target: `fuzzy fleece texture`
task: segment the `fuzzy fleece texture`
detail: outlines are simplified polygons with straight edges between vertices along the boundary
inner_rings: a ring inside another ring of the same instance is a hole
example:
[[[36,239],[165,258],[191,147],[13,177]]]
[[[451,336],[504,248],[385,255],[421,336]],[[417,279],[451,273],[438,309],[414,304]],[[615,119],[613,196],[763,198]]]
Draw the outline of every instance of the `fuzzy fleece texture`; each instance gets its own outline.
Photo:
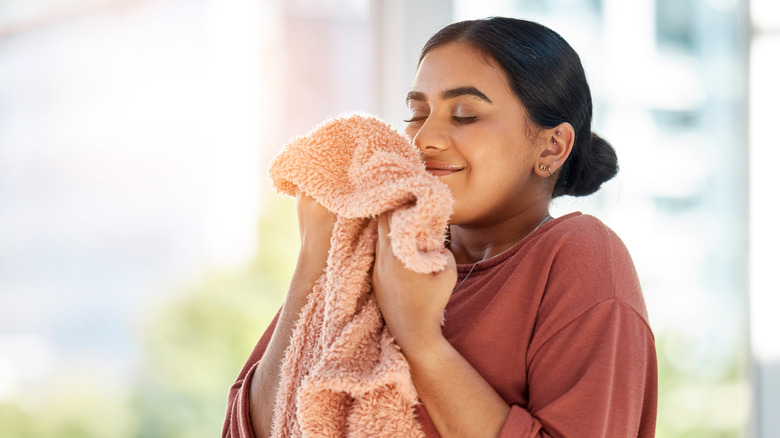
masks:
[[[277,394],[272,431],[273,437],[424,437],[413,411],[418,400],[407,363],[384,324],[377,301],[371,292],[371,270],[374,259],[377,234],[376,217],[390,211],[390,235],[392,251],[409,269],[422,273],[437,272],[447,266],[444,245],[447,223],[452,211],[453,199],[446,185],[425,171],[417,150],[408,139],[377,118],[360,115],[352,115],[330,120],[318,126],[309,135],[292,140],[272,162],[269,174],[277,191],[293,197],[298,189],[311,196],[337,216],[325,273],[316,283],[296,325],[281,368],[281,383]]]

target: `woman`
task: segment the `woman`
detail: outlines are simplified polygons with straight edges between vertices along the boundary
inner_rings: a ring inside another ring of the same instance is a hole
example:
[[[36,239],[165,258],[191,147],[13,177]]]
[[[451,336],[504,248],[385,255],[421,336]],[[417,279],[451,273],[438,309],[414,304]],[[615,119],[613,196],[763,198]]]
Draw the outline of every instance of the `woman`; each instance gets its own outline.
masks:
[[[421,400],[418,417],[427,436],[517,436],[648,437],[654,435],[657,393],[655,348],[642,295],[631,259],[619,238],[596,218],[575,213],[554,219],[549,215],[550,200],[561,195],[584,196],[592,193],[617,173],[617,159],[611,146],[590,131],[593,102],[578,56],[558,34],[540,25],[522,20],[496,18],[456,23],[441,30],[424,46],[412,88],[407,98],[411,114],[407,129],[428,169],[450,188],[456,202],[450,224],[450,266],[439,274],[423,275],[405,269],[389,249],[387,217],[381,217],[372,286],[387,326],[410,365],[412,377]],[[302,248],[286,301],[272,328],[263,336],[233,390],[252,379],[248,395],[232,403],[248,403],[250,408],[233,406],[224,432],[268,436],[279,366],[297,315],[325,264],[334,218],[313,200],[299,196],[298,209]],[[447,324],[440,325],[443,310]]]

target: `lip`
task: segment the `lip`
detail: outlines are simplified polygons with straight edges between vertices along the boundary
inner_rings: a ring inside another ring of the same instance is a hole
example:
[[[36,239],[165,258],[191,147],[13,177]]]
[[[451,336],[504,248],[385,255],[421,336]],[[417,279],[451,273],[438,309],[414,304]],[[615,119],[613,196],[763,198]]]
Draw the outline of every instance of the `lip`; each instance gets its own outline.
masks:
[[[457,172],[463,169],[463,166],[454,165],[439,161],[426,161],[425,164],[426,171],[435,176],[444,176],[452,174]]]

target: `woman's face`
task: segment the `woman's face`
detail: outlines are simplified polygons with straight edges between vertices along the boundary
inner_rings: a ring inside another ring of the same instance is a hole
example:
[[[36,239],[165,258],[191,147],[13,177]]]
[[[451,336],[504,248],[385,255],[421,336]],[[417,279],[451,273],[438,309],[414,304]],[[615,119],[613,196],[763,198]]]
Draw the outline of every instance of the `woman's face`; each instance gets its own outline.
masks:
[[[468,43],[457,42],[444,45],[430,51],[420,64],[407,100],[411,115],[406,131],[421,152],[428,171],[448,185],[455,199],[454,213],[450,224],[486,226],[514,216],[540,198],[531,181],[539,152],[530,139],[524,107],[512,91],[502,70],[488,61],[482,53]]]

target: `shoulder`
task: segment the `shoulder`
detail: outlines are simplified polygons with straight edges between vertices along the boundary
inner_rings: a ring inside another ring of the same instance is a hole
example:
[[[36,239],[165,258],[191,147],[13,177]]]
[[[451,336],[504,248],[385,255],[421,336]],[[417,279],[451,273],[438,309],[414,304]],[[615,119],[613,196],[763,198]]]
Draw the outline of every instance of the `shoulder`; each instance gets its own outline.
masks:
[[[568,303],[584,311],[605,301],[616,300],[635,310],[643,319],[647,320],[647,312],[636,270],[628,250],[617,234],[600,220],[592,216],[578,213],[573,213],[560,218],[539,238],[539,243],[548,257],[549,269],[545,300],[549,304],[556,303],[556,307],[564,303]]]
[[[590,215],[575,213],[560,218],[540,240],[552,257],[551,263],[556,269],[556,274],[564,277],[573,276],[582,280],[619,281],[631,281],[636,280],[636,271],[628,250],[617,234],[600,220]],[[609,298],[620,298],[613,296]]]
[[[614,244],[623,245],[618,236],[609,227],[596,217],[590,215],[579,213],[572,213],[561,217],[554,221],[554,226],[550,228],[549,236],[553,236],[558,239],[564,239],[561,243],[565,243],[568,250],[589,252],[590,251],[601,249]]]

